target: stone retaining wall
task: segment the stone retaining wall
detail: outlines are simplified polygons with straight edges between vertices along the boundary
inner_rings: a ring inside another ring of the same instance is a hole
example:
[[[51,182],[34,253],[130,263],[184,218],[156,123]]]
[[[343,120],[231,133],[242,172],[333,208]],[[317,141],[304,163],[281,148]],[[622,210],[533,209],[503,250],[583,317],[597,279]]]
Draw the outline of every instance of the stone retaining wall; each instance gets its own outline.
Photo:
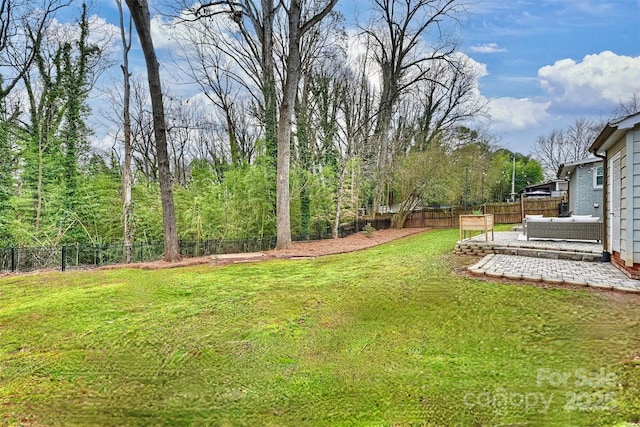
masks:
[[[579,261],[600,262],[602,258],[601,254],[569,251],[555,250],[526,247],[514,247],[504,246],[494,242],[475,242],[463,241],[456,243],[454,253],[458,255],[467,255],[482,256],[492,254],[515,255],[525,256],[549,259],[557,259]]]
[[[458,255],[485,255],[498,253],[495,250],[501,246],[494,243],[486,243],[476,242],[470,243],[465,241],[456,243],[454,253]]]

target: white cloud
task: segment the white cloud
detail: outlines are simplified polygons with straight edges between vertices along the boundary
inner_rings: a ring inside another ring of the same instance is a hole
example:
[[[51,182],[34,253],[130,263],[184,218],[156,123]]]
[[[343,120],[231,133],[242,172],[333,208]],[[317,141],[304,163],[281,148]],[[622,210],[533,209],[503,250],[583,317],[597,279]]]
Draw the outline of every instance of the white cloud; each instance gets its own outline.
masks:
[[[479,62],[475,60],[466,54],[461,52],[457,52],[452,55],[452,57],[466,64],[469,68],[475,75],[477,80],[490,74],[489,73],[487,68],[487,64]]]
[[[553,65],[546,66],[539,69],[538,75],[542,87],[556,103],[584,106],[614,106],[625,99],[640,86],[640,57],[633,57],[618,55],[610,51],[605,51],[598,54],[585,56],[581,63],[570,59],[557,60]]]
[[[96,15],[92,15],[87,18],[89,29],[88,43],[95,44],[104,49],[112,49],[119,43],[119,27],[108,22],[102,17]],[[71,43],[80,38],[80,27],[78,20],[62,21],[54,18],[47,29],[48,35],[54,42],[61,44],[67,42]]]
[[[179,44],[176,39],[176,28],[171,23],[166,21],[159,15],[154,15],[151,19],[151,33],[154,46],[157,49],[166,49],[179,48]]]
[[[120,41],[120,31],[119,27],[108,22],[103,18],[96,15],[93,15],[88,18],[90,29],[89,38],[89,42],[108,49],[109,53],[114,53],[118,48]]]
[[[471,52],[478,53],[485,53],[489,54],[494,53],[506,52],[508,50],[505,48],[499,47],[497,43],[484,43],[486,44],[472,46],[469,48]]]
[[[489,99],[488,107],[493,126],[497,130],[504,130],[523,129],[539,125],[550,117],[547,111],[552,102],[540,102],[525,98],[520,99],[507,97]]]

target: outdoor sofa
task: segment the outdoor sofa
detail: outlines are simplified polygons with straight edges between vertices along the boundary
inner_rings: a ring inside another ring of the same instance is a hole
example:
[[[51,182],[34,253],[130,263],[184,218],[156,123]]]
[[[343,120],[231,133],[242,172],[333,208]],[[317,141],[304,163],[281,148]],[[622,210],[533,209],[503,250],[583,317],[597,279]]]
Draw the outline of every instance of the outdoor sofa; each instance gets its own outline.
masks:
[[[558,217],[553,217],[529,216],[525,218],[525,231],[528,241],[532,238],[567,240],[590,240],[601,241],[602,237],[602,222],[599,217],[593,217],[590,215],[572,215],[574,216],[564,218]]]

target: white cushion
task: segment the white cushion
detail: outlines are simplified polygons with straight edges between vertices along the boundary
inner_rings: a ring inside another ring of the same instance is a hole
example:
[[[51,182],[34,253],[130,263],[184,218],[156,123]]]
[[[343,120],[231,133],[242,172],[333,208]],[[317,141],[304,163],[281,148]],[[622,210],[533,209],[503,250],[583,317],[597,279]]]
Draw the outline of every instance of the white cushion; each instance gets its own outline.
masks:
[[[597,217],[591,217],[589,218],[582,218],[578,220],[575,221],[577,222],[581,222],[592,223],[599,222],[601,218]]]
[[[569,217],[554,217],[552,220],[552,222],[562,222],[564,223],[569,222],[573,222],[574,220],[573,218]]]
[[[537,217],[527,218],[528,223],[529,222],[550,222],[551,220],[551,218],[547,218],[540,216],[541,217]]]
[[[590,218],[592,218],[592,215],[572,215],[571,217],[575,219]]]

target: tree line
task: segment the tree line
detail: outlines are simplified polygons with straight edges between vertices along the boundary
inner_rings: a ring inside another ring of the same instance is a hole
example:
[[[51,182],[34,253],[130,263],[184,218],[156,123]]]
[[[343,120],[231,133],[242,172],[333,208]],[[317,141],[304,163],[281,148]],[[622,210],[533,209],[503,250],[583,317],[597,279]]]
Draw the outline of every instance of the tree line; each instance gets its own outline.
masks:
[[[608,120],[589,120],[583,117],[577,117],[566,129],[555,129],[537,138],[533,153],[541,162],[546,171],[547,176],[555,178],[563,164],[582,160],[590,156],[589,149],[609,120],[615,121],[640,112],[640,89],[636,89],[625,99],[620,100],[619,104],[610,112]]]
[[[513,160],[516,164],[516,192],[542,179],[543,169],[536,159],[500,148],[497,137],[471,123],[486,115],[486,106],[477,91],[477,73],[471,60],[459,52],[460,20],[466,12],[464,2],[457,0],[371,0],[369,16],[354,31],[336,9],[337,0],[252,0],[179,3],[175,11],[165,7],[180,47],[178,56],[184,76],[199,88],[198,97],[175,94],[164,84],[152,37],[150,6],[143,0],[119,1],[119,32],[102,39],[85,5],[71,0],[47,0],[37,5],[19,0],[2,0],[0,111],[0,240],[7,245],[56,244],[80,241],[101,242],[165,239],[165,259],[177,259],[177,238],[230,238],[276,236],[279,249],[322,228],[337,234],[339,225],[360,215],[386,211],[393,205],[395,226],[401,227],[409,211],[424,205],[476,204],[510,198]],[[90,112],[91,96],[102,95],[104,75],[120,67],[122,78],[109,89],[110,110],[97,120]],[[146,76],[130,71],[131,46],[139,39],[147,68]],[[91,143],[97,125],[113,139],[109,150]],[[56,18],[62,13],[77,12],[77,23],[62,25]]]

